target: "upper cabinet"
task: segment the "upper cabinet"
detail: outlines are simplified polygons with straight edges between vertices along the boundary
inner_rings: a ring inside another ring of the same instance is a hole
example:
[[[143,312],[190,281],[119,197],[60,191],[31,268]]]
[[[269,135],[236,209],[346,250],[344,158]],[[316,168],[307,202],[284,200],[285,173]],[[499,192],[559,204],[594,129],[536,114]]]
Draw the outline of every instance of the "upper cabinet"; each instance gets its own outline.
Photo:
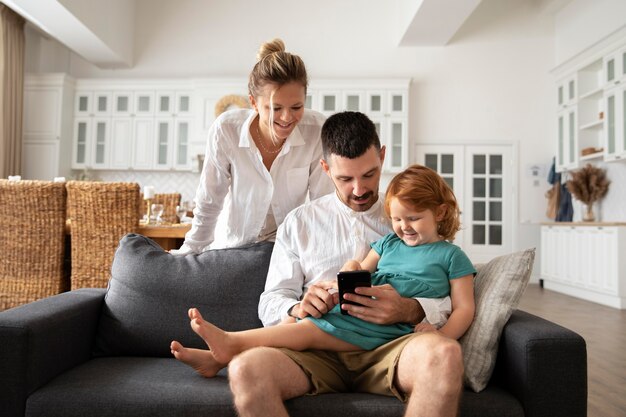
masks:
[[[366,114],[374,122],[382,145],[386,146],[386,154],[384,168],[385,172],[398,172],[407,167],[409,159],[408,150],[408,99],[410,79],[388,79],[386,80],[365,80],[357,81],[335,80],[321,80],[316,83],[311,83],[307,96],[305,106],[318,111],[328,116],[341,111],[358,111]]]
[[[556,96],[557,109],[556,120],[556,168],[559,172],[577,168],[591,160],[613,161],[626,159],[626,110],[625,106],[626,94],[626,38],[587,51],[567,65],[563,66],[557,71]]]
[[[76,87],[74,114],[74,131],[72,169],[150,170],[191,170],[191,158],[189,146],[193,129],[193,90],[187,85],[174,85],[170,82],[165,83],[154,82],[144,85],[140,82],[79,80]]]

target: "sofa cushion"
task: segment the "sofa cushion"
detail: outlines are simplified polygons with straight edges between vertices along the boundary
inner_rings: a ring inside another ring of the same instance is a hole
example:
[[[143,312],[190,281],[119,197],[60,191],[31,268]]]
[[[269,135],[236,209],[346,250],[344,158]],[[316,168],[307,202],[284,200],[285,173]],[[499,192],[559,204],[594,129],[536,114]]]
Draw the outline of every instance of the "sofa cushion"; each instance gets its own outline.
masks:
[[[134,234],[128,234],[121,240],[113,261],[110,279],[97,331],[95,352],[96,356],[119,355],[156,356],[170,356],[170,342],[178,339],[184,346],[207,349],[206,345],[190,328],[187,312],[190,307],[197,307],[206,319],[227,330],[242,330],[261,326],[257,310],[258,301],[264,287],[273,244],[266,242],[243,247],[208,251],[198,255],[171,255],[149,238]]]
[[[460,341],[462,347],[465,367],[465,385],[477,392],[483,390],[491,377],[495,364],[500,336],[503,328],[513,312],[526,288],[532,271],[535,252],[534,248],[495,258],[485,265],[477,266],[478,273],[474,280],[474,287],[476,308],[474,321]]]

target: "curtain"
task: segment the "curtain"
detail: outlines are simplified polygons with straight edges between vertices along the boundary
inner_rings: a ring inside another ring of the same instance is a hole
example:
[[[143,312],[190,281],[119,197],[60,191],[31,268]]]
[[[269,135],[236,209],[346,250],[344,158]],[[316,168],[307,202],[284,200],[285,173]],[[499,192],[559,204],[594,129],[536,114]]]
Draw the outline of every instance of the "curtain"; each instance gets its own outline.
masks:
[[[0,4],[0,178],[5,178],[11,175],[21,175],[22,131],[23,95],[24,81],[24,46],[25,42],[24,29],[25,20],[3,4]]]

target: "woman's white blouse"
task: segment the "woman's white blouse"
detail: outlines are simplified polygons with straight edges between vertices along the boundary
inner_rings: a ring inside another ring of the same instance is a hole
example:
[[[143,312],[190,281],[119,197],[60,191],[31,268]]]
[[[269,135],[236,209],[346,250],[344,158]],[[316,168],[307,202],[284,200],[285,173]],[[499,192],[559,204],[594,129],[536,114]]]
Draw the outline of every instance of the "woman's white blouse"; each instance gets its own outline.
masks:
[[[205,160],[195,199],[196,205],[191,229],[186,235],[184,245],[172,254],[199,253],[211,249],[239,246],[257,241],[262,230],[270,205],[277,225],[281,224],[288,213],[305,202],[308,194],[311,201],[332,191],[332,183],[321,167],[322,150],[320,134],[325,118],[322,114],[306,109],[302,118],[287,140],[273,163],[269,172],[263,164],[262,157],[249,133],[249,126],[257,115],[254,110],[239,109],[226,112],[219,116],[209,130]]]

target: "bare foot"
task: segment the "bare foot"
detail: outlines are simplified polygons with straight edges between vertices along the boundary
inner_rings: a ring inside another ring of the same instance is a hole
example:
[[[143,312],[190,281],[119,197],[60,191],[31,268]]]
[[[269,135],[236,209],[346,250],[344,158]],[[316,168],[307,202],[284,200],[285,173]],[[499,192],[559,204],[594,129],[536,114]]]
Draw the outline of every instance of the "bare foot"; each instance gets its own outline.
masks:
[[[192,367],[201,375],[208,378],[213,377],[223,368],[227,365],[225,364],[219,363],[214,357],[211,351],[198,349],[188,348],[183,347],[178,341],[172,341],[170,346],[171,352],[176,359]]]
[[[189,310],[189,316],[191,320],[191,326],[195,333],[201,337],[209,347],[215,360],[220,363],[229,363],[234,356],[241,352],[242,349],[238,347],[233,337],[230,333],[226,332],[203,319],[200,313],[197,309],[193,308]]]

